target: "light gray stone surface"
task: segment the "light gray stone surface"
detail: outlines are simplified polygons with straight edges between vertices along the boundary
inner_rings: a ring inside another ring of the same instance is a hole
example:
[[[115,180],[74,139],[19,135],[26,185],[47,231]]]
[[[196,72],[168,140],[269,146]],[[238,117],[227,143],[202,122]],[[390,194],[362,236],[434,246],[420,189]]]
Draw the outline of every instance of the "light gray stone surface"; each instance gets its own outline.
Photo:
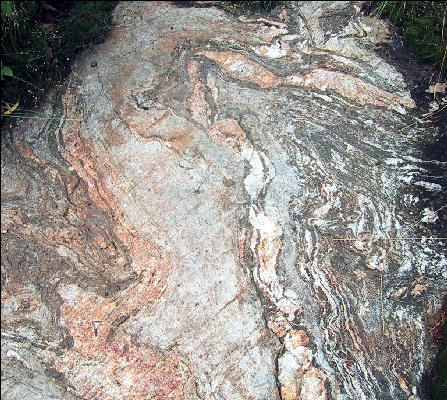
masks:
[[[360,2],[288,2],[271,20],[232,16],[214,7],[184,7],[168,2],[122,2],[114,10],[115,27],[106,41],[77,60],[62,97],[60,120],[24,123],[2,146],[2,334],[2,366],[11,358],[2,375],[2,397],[44,399],[379,399],[426,399],[423,377],[430,372],[436,350],[427,332],[440,310],[447,287],[446,243],[439,240],[387,240],[431,235],[439,214],[422,197],[445,190],[441,177],[428,177],[431,166],[445,172],[446,164],[425,159],[419,143],[437,131],[416,122],[417,106],[400,72],[375,53],[374,46],[386,39],[386,24],[360,15]],[[61,107],[54,103],[48,114]]]

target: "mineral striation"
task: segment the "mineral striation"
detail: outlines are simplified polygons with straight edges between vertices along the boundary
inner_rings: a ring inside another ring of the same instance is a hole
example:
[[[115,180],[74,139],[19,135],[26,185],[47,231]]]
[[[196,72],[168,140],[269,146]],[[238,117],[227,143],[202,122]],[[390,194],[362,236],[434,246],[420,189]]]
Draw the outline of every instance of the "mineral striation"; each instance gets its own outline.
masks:
[[[385,25],[377,29],[377,21],[362,16],[357,2],[285,2],[271,19],[235,17],[203,1],[196,5],[177,2],[121,2],[114,11],[114,28],[105,42],[79,56],[61,97],[56,94],[47,102],[47,120],[22,122],[2,143],[2,399],[200,399],[367,400],[426,399],[425,378],[431,371],[436,351],[427,332],[439,313],[447,286],[445,241],[429,239],[438,214],[424,199],[424,193],[445,190],[443,181],[427,177],[430,165],[446,170],[446,164],[425,159],[418,143],[436,130],[415,122],[415,102],[400,72],[374,52],[374,45],[384,40]]]

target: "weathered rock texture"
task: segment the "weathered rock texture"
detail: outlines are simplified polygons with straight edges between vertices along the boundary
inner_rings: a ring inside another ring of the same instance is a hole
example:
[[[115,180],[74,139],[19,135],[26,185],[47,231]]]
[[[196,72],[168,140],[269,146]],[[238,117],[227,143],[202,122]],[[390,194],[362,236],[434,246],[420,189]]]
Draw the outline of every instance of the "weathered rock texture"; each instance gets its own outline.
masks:
[[[2,396],[6,399],[312,399],[425,399],[424,378],[430,371],[435,353],[427,330],[437,317],[447,285],[446,243],[439,240],[385,240],[428,236],[438,217],[437,211],[424,203],[424,194],[444,191],[442,179],[425,177],[430,166],[446,170],[441,162],[423,160],[419,143],[437,132],[414,119],[416,105],[399,71],[380,58],[372,48],[386,36],[385,24],[361,16],[356,2],[302,2],[285,4],[272,20],[235,17],[213,7],[202,8],[162,2],[122,3],[115,9],[116,25],[107,41],[77,61],[59,105],[48,106],[47,113],[61,118],[24,123],[2,143],[2,367]]]

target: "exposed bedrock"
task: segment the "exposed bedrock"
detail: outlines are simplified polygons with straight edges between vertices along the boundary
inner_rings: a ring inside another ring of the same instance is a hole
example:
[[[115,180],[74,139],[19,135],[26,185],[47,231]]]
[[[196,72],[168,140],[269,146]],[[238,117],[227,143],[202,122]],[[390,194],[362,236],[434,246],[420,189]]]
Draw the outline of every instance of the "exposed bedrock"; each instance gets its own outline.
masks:
[[[105,42],[78,58],[60,99],[56,93],[45,111],[53,119],[24,122],[2,140],[2,367],[2,395],[7,399],[302,399],[315,400],[338,399],[427,399],[426,383],[437,350],[428,330],[436,323],[447,288],[446,241],[431,239],[442,212],[426,200],[445,191],[446,163],[425,158],[421,143],[436,135],[436,128],[420,122],[418,108],[400,72],[375,53],[374,46],[386,40],[386,24],[363,16],[357,2],[286,2],[271,20],[233,16],[213,7],[185,7],[173,2],[121,2],[114,11],[114,28]],[[441,176],[429,175],[434,165]]]

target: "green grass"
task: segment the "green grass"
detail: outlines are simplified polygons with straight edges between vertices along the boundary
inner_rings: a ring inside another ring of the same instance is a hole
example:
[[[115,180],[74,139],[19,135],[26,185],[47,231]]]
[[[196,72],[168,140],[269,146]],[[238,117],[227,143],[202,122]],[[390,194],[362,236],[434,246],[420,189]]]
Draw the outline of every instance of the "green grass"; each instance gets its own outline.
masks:
[[[444,349],[439,356],[438,363],[438,373],[435,379],[433,379],[431,391],[431,395],[433,400],[447,400],[447,349],[445,346],[447,342],[447,323],[445,320],[442,322],[442,326],[441,330],[444,342]]]
[[[1,57],[1,75],[2,87],[1,91],[2,113],[14,104],[19,103],[18,109],[32,108],[39,104],[43,97],[53,85],[63,80],[70,71],[70,63],[77,52],[82,49],[103,40],[111,26],[110,21],[111,12],[117,2],[109,1],[51,2],[37,1],[1,1],[2,26],[1,31],[2,52]]]
[[[241,15],[246,14],[254,14],[256,13],[265,15],[269,13],[276,4],[280,3],[277,1],[220,1],[213,4],[219,7],[232,13]]]
[[[378,1],[374,13],[377,17],[387,18],[397,27],[401,29],[406,47],[411,51],[420,56],[421,60],[432,65],[438,81],[446,78],[447,74],[447,2],[421,1]]]

